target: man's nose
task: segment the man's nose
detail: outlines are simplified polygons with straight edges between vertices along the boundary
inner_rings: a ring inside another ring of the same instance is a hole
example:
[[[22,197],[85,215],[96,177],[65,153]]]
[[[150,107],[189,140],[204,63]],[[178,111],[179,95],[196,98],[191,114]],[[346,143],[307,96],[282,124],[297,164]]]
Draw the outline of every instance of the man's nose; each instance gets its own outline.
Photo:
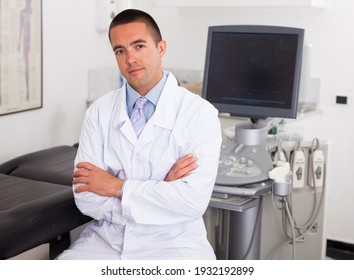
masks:
[[[127,51],[126,60],[126,61],[128,64],[132,64],[136,62],[136,57],[134,53],[135,52],[129,51]]]

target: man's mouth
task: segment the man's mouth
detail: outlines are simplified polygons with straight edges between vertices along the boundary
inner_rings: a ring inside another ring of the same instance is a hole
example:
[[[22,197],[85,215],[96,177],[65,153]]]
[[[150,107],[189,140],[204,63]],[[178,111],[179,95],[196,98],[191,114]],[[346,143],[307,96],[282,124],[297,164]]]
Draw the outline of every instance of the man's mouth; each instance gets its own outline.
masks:
[[[135,69],[131,69],[127,72],[129,72],[129,74],[134,74],[142,70],[144,68],[133,68]]]

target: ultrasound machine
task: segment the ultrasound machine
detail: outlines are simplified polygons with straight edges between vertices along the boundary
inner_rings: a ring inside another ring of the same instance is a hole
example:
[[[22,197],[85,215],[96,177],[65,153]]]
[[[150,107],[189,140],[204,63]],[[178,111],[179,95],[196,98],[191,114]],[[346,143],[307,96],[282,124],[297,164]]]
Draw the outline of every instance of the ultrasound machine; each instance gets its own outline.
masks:
[[[260,223],[262,195],[271,191],[273,182],[269,177],[269,171],[273,169],[273,163],[267,143],[267,137],[272,118],[296,118],[300,78],[300,74],[304,35],[304,29],[275,26],[245,25],[209,26],[208,34],[202,96],[216,107],[220,113],[227,113],[231,116],[249,119],[249,121],[236,126],[234,139],[223,142],[221,149],[218,172],[213,194],[205,216],[207,228],[211,225],[218,225],[207,232],[215,251],[218,259],[260,259]]]

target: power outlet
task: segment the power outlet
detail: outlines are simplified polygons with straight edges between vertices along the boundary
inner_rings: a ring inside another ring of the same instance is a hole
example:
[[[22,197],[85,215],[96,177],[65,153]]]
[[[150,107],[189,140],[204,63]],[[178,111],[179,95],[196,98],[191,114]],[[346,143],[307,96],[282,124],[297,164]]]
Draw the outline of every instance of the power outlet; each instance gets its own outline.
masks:
[[[317,234],[318,232],[318,223],[316,223],[318,222],[314,223],[310,229],[310,231],[309,232],[313,234]]]
[[[343,108],[350,108],[351,106],[351,93],[346,92],[348,93],[343,93],[333,94],[332,97],[332,101],[334,105]]]
[[[348,103],[348,97],[343,95],[337,95],[336,98],[336,104],[338,104],[347,105]]]

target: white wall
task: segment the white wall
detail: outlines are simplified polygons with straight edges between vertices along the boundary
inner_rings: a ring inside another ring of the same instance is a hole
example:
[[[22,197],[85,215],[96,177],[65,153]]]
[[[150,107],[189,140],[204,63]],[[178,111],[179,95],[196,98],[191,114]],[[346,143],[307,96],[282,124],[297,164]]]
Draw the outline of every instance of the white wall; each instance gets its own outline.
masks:
[[[41,149],[64,144],[71,145],[78,141],[83,115],[86,108],[87,88],[87,75],[88,69],[109,66],[115,67],[114,58],[110,49],[106,34],[96,33],[94,26],[94,0],[49,0],[43,1],[43,105],[42,109],[8,115],[0,116],[0,131],[2,131],[0,138],[0,163],[16,156]]]
[[[348,0],[329,1],[328,9],[302,8],[167,8],[156,7],[153,0],[131,0],[133,7],[144,9],[152,14],[160,26],[168,46],[164,62],[165,67],[200,70],[204,67],[207,27],[211,25],[234,24],[255,24],[282,25],[305,28],[306,32],[305,40],[313,45],[312,75],[321,78],[321,93],[319,105],[324,112],[315,123],[310,121],[306,124],[313,127],[306,129],[305,139],[316,138],[333,140],[331,188],[327,212],[328,238],[354,243],[354,208],[352,201],[354,190],[351,185],[354,180],[354,173],[351,169],[349,159],[354,153],[354,134],[351,129],[354,113],[352,101],[353,96],[354,38],[351,29],[354,23],[352,15],[354,8],[354,1]],[[44,84],[43,99],[43,109],[9,115],[0,117],[0,131],[11,131],[11,133],[1,133],[0,142],[0,162],[31,151],[63,144],[72,144],[77,141],[87,98],[87,72],[89,68],[114,67],[115,63],[105,34],[97,33],[94,27],[94,0],[48,0],[43,2],[43,34]],[[349,96],[349,107],[334,105],[333,95],[343,93]]]

